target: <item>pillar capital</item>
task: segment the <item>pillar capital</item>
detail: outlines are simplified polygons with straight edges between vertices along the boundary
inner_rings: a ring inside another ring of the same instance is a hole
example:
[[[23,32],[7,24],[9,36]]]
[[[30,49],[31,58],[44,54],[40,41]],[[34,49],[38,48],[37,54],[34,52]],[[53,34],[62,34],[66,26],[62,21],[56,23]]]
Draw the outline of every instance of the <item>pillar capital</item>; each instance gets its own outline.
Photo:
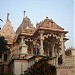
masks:
[[[42,33],[43,35],[44,31],[42,30],[40,30],[39,33],[41,34]]]

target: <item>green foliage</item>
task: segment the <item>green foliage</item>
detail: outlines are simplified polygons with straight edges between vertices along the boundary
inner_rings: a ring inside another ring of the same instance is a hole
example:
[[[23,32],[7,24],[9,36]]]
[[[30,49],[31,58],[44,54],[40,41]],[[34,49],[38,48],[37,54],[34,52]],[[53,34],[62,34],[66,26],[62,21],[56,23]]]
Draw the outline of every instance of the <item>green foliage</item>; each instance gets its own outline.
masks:
[[[3,73],[3,75],[12,75],[9,73]]]
[[[31,66],[31,67],[26,70],[24,75],[56,75],[56,70],[55,66],[52,65],[48,63],[49,58],[47,57],[45,57],[41,59],[37,62],[35,62],[35,64]]]
[[[4,53],[3,52],[8,50],[7,46],[7,42],[4,37],[0,35],[0,54]]]

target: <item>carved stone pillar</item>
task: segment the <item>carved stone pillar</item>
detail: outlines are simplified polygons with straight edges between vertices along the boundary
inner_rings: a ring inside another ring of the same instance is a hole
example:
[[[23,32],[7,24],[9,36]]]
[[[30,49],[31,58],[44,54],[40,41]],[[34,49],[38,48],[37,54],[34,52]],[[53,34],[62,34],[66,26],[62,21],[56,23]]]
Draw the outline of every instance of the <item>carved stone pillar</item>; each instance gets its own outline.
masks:
[[[55,55],[54,48],[54,44],[52,47],[52,57],[56,56]]]
[[[54,46],[54,42],[52,45],[52,57],[54,57],[55,57]],[[55,65],[55,60],[54,58],[53,59],[52,62],[53,60],[53,65]]]
[[[52,49],[52,57],[56,57],[55,56],[55,51],[54,46],[55,48],[55,41],[53,37],[52,41],[52,45],[51,43]],[[54,58],[52,60],[53,65],[57,64],[56,63],[56,59]]]
[[[58,52],[56,55],[56,64],[58,67],[58,62],[59,54]]]
[[[52,41],[52,57],[55,57],[54,46],[55,46],[54,41]]]
[[[4,53],[2,53],[2,62],[4,62]]]
[[[40,50],[40,54],[43,55],[44,55],[43,44],[43,31],[40,31],[40,45],[41,43]]]
[[[64,34],[61,34],[60,43],[61,41],[61,50],[62,58],[64,61],[65,53],[64,41],[63,38],[64,40]]]

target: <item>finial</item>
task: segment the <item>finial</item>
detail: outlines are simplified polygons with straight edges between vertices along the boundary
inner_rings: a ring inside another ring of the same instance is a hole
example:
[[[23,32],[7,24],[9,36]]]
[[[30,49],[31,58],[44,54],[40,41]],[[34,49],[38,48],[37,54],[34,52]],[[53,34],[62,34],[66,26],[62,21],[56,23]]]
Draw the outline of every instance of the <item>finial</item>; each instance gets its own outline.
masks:
[[[24,19],[25,17],[25,12],[27,11],[24,11]]]
[[[9,13],[7,13],[7,21],[9,18]]]
[[[47,15],[46,18],[47,19],[48,19]]]
[[[1,18],[0,21],[4,22],[3,21]]]

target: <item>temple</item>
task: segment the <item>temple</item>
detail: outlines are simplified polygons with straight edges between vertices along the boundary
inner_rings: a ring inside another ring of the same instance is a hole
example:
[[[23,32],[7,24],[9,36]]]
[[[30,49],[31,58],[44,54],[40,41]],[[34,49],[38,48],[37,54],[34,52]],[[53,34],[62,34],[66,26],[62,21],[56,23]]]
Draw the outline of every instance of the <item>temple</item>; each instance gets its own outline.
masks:
[[[75,73],[75,52],[74,48],[70,48],[66,50],[65,43],[68,39],[66,37],[66,33],[67,35],[68,31],[65,31],[64,28],[63,28],[58,25],[51,19],[50,20],[47,16],[43,21],[41,21],[35,25],[37,26],[35,28],[33,24],[32,24],[30,19],[26,16],[25,15],[25,11],[24,14],[23,20],[19,27],[17,28],[16,32],[14,31],[11,23],[9,19],[9,14],[8,12],[6,22],[5,24],[0,32],[0,35],[4,36],[8,43],[8,46],[10,50],[7,52],[3,53],[1,57],[0,58],[0,75],[4,74],[2,73],[6,73],[10,72],[11,74],[12,75],[17,75],[24,74],[24,71],[29,67],[33,65],[38,57],[48,56],[52,58],[53,59],[48,62],[56,67],[57,74],[55,75],[74,75]]]

